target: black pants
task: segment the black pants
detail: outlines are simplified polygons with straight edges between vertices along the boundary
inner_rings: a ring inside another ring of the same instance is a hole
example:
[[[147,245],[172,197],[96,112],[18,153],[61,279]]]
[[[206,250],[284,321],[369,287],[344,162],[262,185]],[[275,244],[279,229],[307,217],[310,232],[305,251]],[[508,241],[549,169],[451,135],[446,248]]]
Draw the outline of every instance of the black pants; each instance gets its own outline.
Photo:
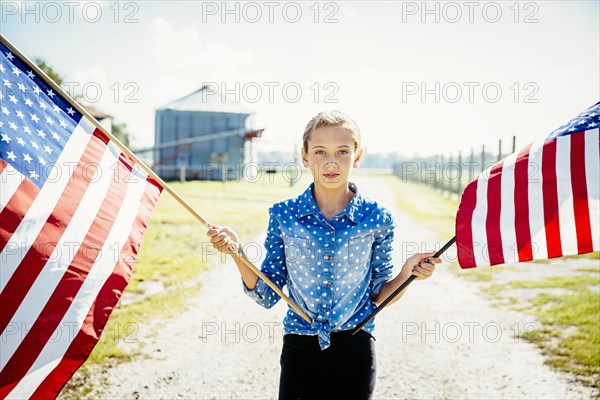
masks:
[[[284,335],[282,352],[280,360],[281,368],[279,391],[279,400],[298,399],[371,399],[374,391],[376,375],[375,339],[367,332],[362,330],[353,337],[351,331],[336,332],[331,334],[331,346],[323,351],[319,346],[317,336],[313,336],[289,334]]]

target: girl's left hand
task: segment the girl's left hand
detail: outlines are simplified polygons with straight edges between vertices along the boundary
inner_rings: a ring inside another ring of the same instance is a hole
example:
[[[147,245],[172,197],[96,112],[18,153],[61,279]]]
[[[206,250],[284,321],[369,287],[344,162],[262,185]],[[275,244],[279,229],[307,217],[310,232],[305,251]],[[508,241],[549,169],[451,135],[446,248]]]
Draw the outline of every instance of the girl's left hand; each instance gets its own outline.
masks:
[[[406,274],[407,276],[411,275],[415,275],[417,280],[421,280],[429,278],[433,273],[435,269],[435,264],[439,264],[443,261],[439,258],[433,258],[434,252],[429,252],[427,253],[419,253],[412,256],[407,260],[402,269],[402,273]]]

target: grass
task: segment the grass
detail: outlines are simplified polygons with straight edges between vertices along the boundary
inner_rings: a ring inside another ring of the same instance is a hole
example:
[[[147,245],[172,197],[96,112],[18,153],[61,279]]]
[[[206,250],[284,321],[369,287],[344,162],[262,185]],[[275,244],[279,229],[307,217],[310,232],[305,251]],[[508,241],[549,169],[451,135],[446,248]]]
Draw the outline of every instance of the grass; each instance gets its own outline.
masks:
[[[597,291],[589,290],[581,290],[569,294],[556,296],[541,294],[532,299],[533,313],[546,328],[523,335],[521,337],[538,345],[548,357],[548,363],[558,369],[575,374],[585,383],[594,387],[600,394],[600,295]],[[573,328],[568,330],[569,334],[564,331],[568,327]]]
[[[595,268],[594,267],[590,267],[576,268],[575,271],[580,272],[587,272],[596,273],[600,273],[600,266]]]
[[[588,253],[577,255],[573,255],[563,256],[559,258],[563,260],[565,261],[576,260],[574,261],[581,260],[598,260],[600,266],[600,252],[590,252],[592,253]],[[538,260],[534,261],[535,263],[544,264],[552,263],[554,259],[545,259],[543,260]]]
[[[97,370],[138,357],[144,344],[153,334],[152,330],[146,332],[143,338],[139,335],[141,324],[149,324],[161,318],[170,318],[185,309],[187,300],[193,297],[202,286],[197,276],[221,261],[222,256],[214,253],[209,243],[205,228],[167,193],[163,193],[160,199],[144,238],[131,280],[123,297],[130,296],[134,301],[125,305],[119,303],[115,308],[105,328],[102,336],[86,362],[61,393],[61,399],[81,398],[91,391],[94,382],[98,385],[98,376],[94,377],[93,381],[87,377],[97,375]],[[210,223],[229,226],[237,232],[243,244],[255,239],[257,235],[266,229],[268,222],[268,207],[277,200],[297,195],[303,191],[311,180],[307,172],[293,188],[280,174],[265,176],[258,182],[207,182],[195,181],[183,183],[176,182],[169,185]],[[146,293],[149,282],[162,290],[152,294]],[[136,340],[137,346],[123,346],[124,342],[130,342]]]
[[[581,276],[575,275],[573,276],[554,276],[539,280],[516,280],[509,283],[510,286],[514,288],[528,288],[532,289],[545,288],[556,288],[576,290],[584,289],[589,286],[600,284],[599,279],[591,276]]]
[[[411,182],[403,182],[397,177],[390,175],[379,178],[384,183],[392,188],[396,197],[398,208],[412,216],[422,224],[427,226],[441,237],[450,238],[454,235],[454,220],[458,206],[458,200],[442,195],[440,191],[426,186]]]
[[[583,259],[600,260],[600,252],[590,252],[592,253],[580,254],[582,255],[568,256],[563,257],[568,260],[569,259]],[[598,265],[600,266],[600,262]]]
[[[598,290],[600,283],[600,262],[595,266],[589,266],[590,260],[600,260],[600,251],[583,255],[562,257],[561,262],[567,262],[574,274],[566,276],[548,276],[526,280],[518,278],[524,266],[499,266],[469,269],[460,275],[467,279],[480,282],[485,293],[493,299],[497,305],[505,306],[532,314],[540,321],[540,329],[523,332],[521,338],[537,345],[546,357],[547,363],[556,369],[575,374],[579,380],[597,390],[596,396],[600,396],[600,294]],[[428,186],[409,182],[404,184],[398,177],[383,178],[395,191],[398,207],[429,226],[442,237],[449,237],[455,233],[447,227],[453,227],[455,214],[458,207],[457,201]],[[528,301],[524,296],[514,297],[510,292],[515,289],[535,291]],[[539,268],[550,268],[554,260],[535,261],[539,264],[550,264]],[[558,294],[549,293],[554,289],[561,289]],[[502,279],[496,275],[504,271]],[[577,268],[578,262],[586,265]]]
[[[517,271],[517,267],[503,265],[501,266],[497,266],[477,268],[472,268],[465,271],[461,275],[466,279],[471,281],[482,282],[490,282],[494,281],[495,275],[504,271]],[[459,267],[458,262],[452,265],[458,269]]]

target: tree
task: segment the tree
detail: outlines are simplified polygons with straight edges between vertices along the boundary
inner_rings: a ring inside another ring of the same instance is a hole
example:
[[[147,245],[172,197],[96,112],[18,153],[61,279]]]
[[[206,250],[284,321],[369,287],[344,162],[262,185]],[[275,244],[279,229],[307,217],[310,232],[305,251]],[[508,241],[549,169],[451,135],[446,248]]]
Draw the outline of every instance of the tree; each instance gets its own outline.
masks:
[[[62,86],[64,80],[61,75],[50,66],[41,58],[36,58],[34,61],[39,68],[51,78],[54,82],[60,86]]]
[[[127,127],[127,123],[119,123],[115,122],[115,120],[111,115],[112,127],[112,132],[113,136],[114,136],[126,146],[129,147],[130,141],[128,132],[126,132]]]

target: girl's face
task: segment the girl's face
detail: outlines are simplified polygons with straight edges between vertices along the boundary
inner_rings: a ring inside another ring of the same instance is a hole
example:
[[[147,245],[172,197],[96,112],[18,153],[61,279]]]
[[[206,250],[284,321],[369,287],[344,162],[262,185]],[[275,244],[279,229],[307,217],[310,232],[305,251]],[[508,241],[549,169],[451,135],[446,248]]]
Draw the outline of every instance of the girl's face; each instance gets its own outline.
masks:
[[[308,142],[308,153],[302,148],[302,157],[304,166],[310,168],[316,185],[320,185],[326,188],[331,189],[347,186],[350,176],[351,169],[358,167],[359,161],[362,154],[362,149],[355,150],[355,143],[349,131],[338,126],[320,127],[313,131]]]

